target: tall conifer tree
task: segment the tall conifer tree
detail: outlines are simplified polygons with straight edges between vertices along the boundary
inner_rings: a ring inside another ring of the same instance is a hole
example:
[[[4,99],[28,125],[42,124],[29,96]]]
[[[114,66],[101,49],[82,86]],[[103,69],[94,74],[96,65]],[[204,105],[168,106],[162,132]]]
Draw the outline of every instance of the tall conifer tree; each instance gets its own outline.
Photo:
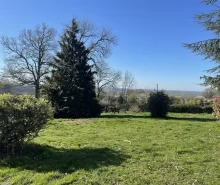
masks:
[[[217,0],[203,0],[202,2],[208,5],[214,6],[216,9],[209,13],[203,13],[195,16],[196,22],[197,22],[208,31],[211,31],[213,34],[213,38],[206,40],[204,40],[197,42],[189,44],[184,44],[185,47],[192,50],[192,52],[196,53],[200,55],[204,56],[204,58],[212,61],[216,63],[216,67],[210,69],[205,72],[207,72],[213,74],[215,74],[209,76],[205,75],[200,78],[204,80],[203,86],[204,85],[210,85],[213,87],[218,88],[219,91],[220,89],[220,8],[217,4]]]
[[[90,117],[95,117],[100,115],[100,106],[96,98],[95,89],[95,84],[93,75],[92,68],[88,63],[88,51],[85,47],[82,42],[77,39],[78,27],[76,22],[73,18],[72,25],[66,28],[60,42],[59,42],[61,50],[62,51],[58,52],[54,62],[52,66],[53,68],[51,76],[47,80],[46,91],[55,109],[55,117],[69,118]]]

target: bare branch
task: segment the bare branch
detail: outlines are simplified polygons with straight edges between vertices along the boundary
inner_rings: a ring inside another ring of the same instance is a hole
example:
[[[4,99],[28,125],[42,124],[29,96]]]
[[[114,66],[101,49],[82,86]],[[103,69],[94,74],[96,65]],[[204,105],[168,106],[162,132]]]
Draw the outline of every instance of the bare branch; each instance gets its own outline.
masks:
[[[106,87],[115,86],[117,83],[121,78],[121,73],[117,71],[112,70],[108,65],[107,63],[103,62],[111,53],[112,46],[116,45],[117,43],[117,38],[112,34],[111,30],[104,28],[100,30],[93,24],[87,20],[83,21],[81,21],[77,23],[79,27],[78,39],[85,45],[89,52],[88,56],[88,60],[92,63],[96,72],[95,75],[95,79],[97,91],[97,97],[99,97],[100,93],[103,92]]]
[[[126,71],[124,77],[123,81],[122,82],[122,89],[121,94],[123,98],[124,96],[124,98],[127,102],[127,97],[129,88],[132,88],[134,86],[135,82],[135,80],[133,74],[130,72]]]
[[[112,46],[116,45],[117,43],[117,39],[114,35],[113,37],[111,30],[104,28],[100,30],[96,28],[93,24],[88,21],[81,21],[83,22],[78,22],[79,28],[78,40],[82,41],[89,51],[89,58],[95,63],[99,62],[108,57],[111,53]]]
[[[112,70],[108,65],[108,64],[104,62],[100,62],[97,66],[96,64],[96,70],[95,79],[97,91],[97,97],[99,98],[101,92],[104,92],[104,89],[108,87],[115,87],[117,84],[121,79],[121,72]]]
[[[203,0],[202,3],[209,4],[213,4],[217,2],[217,0]]]
[[[39,92],[41,84],[41,80],[44,76],[50,72],[49,64],[51,63],[51,58],[53,54],[57,47],[55,40],[56,33],[55,29],[47,27],[44,23],[43,25],[37,25],[34,30],[24,30],[20,33],[18,37],[11,37],[13,38],[5,37],[1,37],[1,43],[3,47],[5,56],[6,70],[7,72],[13,79],[22,84],[34,85],[36,90],[36,97],[39,97]]]

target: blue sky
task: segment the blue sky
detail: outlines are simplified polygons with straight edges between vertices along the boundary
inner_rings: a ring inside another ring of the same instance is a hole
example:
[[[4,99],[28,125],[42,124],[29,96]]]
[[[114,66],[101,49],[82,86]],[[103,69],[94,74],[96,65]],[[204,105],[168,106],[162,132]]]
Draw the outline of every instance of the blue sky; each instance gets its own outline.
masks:
[[[193,17],[196,13],[207,12],[214,8],[200,3],[200,0],[157,0],[159,1],[149,0],[0,0],[0,35],[12,36],[16,36],[24,29],[32,29],[38,24],[45,23],[50,26],[55,28],[61,34],[65,24],[69,24],[73,18],[80,20],[86,19],[90,21],[101,28],[106,27],[111,29],[114,35],[118,37],[119,42],[117,46],[112,49],[112,54],[107,60],[111,67],[124,72],[128,70],[135,76],[137,88],[155,88],[159,83],[159,89],[170,90],[203,90],[204,87],[199,86],[201,76],[205,74],[205,70],[210,68],[215,65],[208,61],[204,61],[202,57],[194,54],[182,46],[182,43],[189,43],[206,39],[212,38],[212,34],[206,31],[199,25],[194,22]],[[2,66],[3,60],[3,54],[1,46],[0,48],[0,66]]]

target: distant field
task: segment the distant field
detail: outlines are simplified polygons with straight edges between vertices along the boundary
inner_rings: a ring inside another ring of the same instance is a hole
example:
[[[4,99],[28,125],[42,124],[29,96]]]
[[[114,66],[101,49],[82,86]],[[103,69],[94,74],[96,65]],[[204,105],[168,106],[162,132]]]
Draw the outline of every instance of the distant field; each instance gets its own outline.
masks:
[[[26,185],[30,184],[37,185],[58,185],[79,184],[104,185],[109,184],[114,185],[145,184],[166,185],[182,184],[199,185],[203,184],[212,185],[216,185],[220,184],[220,122],[213,119],[211,115],[205,114],[169,114],[169,119],[164,120],[160,119],[151,119],[147,113],[143,114],[104,114],[100,119],[60,120],[56,120],[50,121],[45,129],[41,132],[39,137],[35,139],[29,147],[35,147],[35,154],[30,152],[27,157],[9,158],[0,161],[0,185],[7,185],[13,184],[18,185]]]
[[[178,96],[186,98],[195,98],[202,95],[202,91],[189,91],[173,90],[165,90],[168,95],[171,96]],[[33,87],[31,86],[13,86],[15,87],[11,87],[11,92],[17,94],[34,94],[35,91]],[[153,89],[132,89],[132,91],[139,92],[153,91]],[[121,90],[119,87],[117,90],[116,88],[114,92],[119,94],[121,91]],[[106,89],[106,92],[112,92],[112,89]]]
[[[175,90],[177,91],[173,90],[168,90],[166,91],[169,96],[176,96],[188,98],[194,98],[202,96],[202,92],[200,91],[181,91]]]

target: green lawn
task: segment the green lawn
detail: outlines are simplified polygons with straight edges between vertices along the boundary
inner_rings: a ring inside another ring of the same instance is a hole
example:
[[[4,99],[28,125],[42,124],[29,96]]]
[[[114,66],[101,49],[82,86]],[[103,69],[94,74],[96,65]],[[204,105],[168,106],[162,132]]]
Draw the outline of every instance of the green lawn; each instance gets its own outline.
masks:
[[[220,122],[213,119],[211,115],[205,114],[169,114],[169,119],[154,119],[150,118],[148,113],[143,114],[106,114],[97,119],[63,120],[54,120],[49,122],[46,127],[32,143],[24,150],[29,154],[25,157],[9,158],[0,161],[0,185],[20,184],[23,185],[32,184],[36,185],[40,184],[45,185],[55,184],[60,185],[75,184],[80,185],[91,184],[96,185],[103,184],[120,185],[141,184],[170,185],[179,184],[202,185],[200,184],[215,185],[220,184]]]

